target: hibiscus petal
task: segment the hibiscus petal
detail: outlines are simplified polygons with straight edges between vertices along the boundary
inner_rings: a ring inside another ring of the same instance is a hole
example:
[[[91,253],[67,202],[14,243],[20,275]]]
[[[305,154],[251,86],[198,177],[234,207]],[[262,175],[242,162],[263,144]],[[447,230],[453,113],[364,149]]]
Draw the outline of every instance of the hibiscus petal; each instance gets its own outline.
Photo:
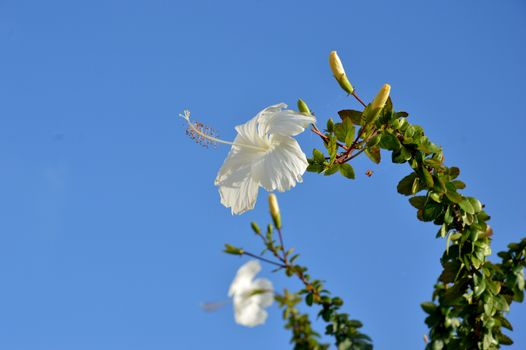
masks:
[[[221,203],[226,207],[231,208],[232,214],[241,214],[254,208],[257,198],[259,188],[258,183],[248,176],[241,182],[230,184],[223,182],[219,187],[219,191],[221,199]],[[238,171],[237,175],[239,175]]]
[[[264,156],[264,153],[253,149],[233,145],[228,155],[219,171],[214,184],[219,187],[221,202],[224,206],[231,208],[233,214],[241,214],[246,211],[254,208],[257,197],[259,184],[251,177],[251,170],[252,164],[260,158]]]
[[[286,137],[274,135],[272,141],[274,147],[264,156],[255,161],[252,167],[252,175],[255,181],[259,183],[269,192],[276,190],[283,192],[295,186],[297,182],[302,182],[302,176],[308,165],[307,159],[296,140],[291,137]]]
[[[274,292],[273,294],[274,289],[271,281],[265,278],[261,278],[254,281],[251,286],[252,290],[266,291],[263,293],[257,293],[251,297],[256,303],[262,307],[268,307],[273,303],[274,299]]]
[[[247,171],[246,167],[250,168],[251,163],[255,161],[264,155],[264,153],[247,148],[244,148],[233,145],[223,164],[219,170],[215,181],[215,185],[219,185],[224,182],[234,183],[235,181],[239,182],[245,177],[249,175],[244,173]],[[232,174],[238,172],[242,173],[238,175],[229,180]]]
[[[316,120],[314,116],[296,112],[291,110],[285,110],[281,109],[288,107],[284,104],[281,104],[269,107],[260,112],[257,116],[260,130],[266,133],[287,136],[294,136],[304,131],[309,124],[315,123]]]
[[[269,314],[257,304],[252,302],[239,304],[236,307],[236,303],[234,301],[235,315],[235,319],[238,324],[249,327],[253,327],[265,323],[265,322]]]
[[[260,263],[256,260],[251,260],[246,263],[238,270],[234,279],[229,289],[229,296],[242,293],[246,290],[250,288],[252,281],[255,276],[261,269]]]
[[[252,145],[258,147],[267,148],[271,145],[268,140],[268,136],[259,127],[258,123],[259,118],[259,114],[258,114],[246,123],[236,126],[235,129],[238,133],[238,134],[234,142],[235,143]]]

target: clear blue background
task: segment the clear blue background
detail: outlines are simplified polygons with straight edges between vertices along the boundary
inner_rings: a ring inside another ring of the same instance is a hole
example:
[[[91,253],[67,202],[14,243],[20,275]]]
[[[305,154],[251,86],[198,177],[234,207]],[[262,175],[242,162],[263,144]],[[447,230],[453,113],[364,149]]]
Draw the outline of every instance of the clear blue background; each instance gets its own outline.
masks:
[[[383,83],[390,82],[396,109],[410,111],[412,122],[423,126],[432,140],[444,147],[447,164],[461,166],[461,177],[468,185],[465,193],[481,199],[492,216],[494,253],[525,235],[524,160],[526,53],[526,3],[522,1],[329,1],[139,1],[46,1],[0,0],[0,348],[13,350],[120,349],[288,349],[289,332],[283,330],[278,307],[272,306],[267,325],[249,330],[234,323],[230,304],[212,314],[200,310],[201,302],[226,300],[226,291],[238,267],[246,260],[220,253],[225,241],[259,252],[260,246],[249,230],[249,221],[268,222],[266,196],[262,191],[255,210],[239,217],[220,205],[214,179],[229,147],[205,150],[186,137],[184,121],[176,116],[187,107],[197,119],[214,127],[224,139],[234,139],[234,126],[244,122],[268,105],[285,102],[293,106],[298,96],[306,100],[322,124],[339,109],[360,107],[340,90],[328,69],[328,52],[337,49],[361,98],[369,101]],[[314,276],[325,280],[328,288],[346,300],[345,310],[365,323],[364,331],[373,337],[377,349],[421,349],[426,328],[419,303],[430,299],[445,241],[435,239],[436,226],[415,221],[415,211],[395,189],[397,182],[410,171],[406,165],[391,165],[388,159],[378,167],[366,159],[356,160],[357,181],[306,174],[304,183],[278,197],[284,217],[286,246],[295,246]],[[510,317],[515,327],[513,349],[526,349],[526,306],[514,303]],[[300,283],[272,274],[266,265],[262,275],[272,279],[277,289],[300,289]],[[298,138],[305,152],[321,145],[319,139],[307,132]],[[375,172],[371,179],[363,175],[368,168]]]

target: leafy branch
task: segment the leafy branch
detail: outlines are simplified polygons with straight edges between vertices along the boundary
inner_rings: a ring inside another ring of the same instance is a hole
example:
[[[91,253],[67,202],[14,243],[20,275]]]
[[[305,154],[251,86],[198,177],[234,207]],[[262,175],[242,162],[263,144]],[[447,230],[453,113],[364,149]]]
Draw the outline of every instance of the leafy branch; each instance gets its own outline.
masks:
[[[286,328],[291,329],[293,333],[292,341],[295,345],[295,349],[312,350],[327,349],[328,345],[318,343],[316,339],[320,335],[313,331],[307,314],[300,315],[295,306],[303,297],[305,302],[309,306],[316,305],[320,307],[318,314],[327,324],[325,334],[334,337],[338,350],[372,350],[371,338],[358,330],[363,326],[360,321],[351,319],[347,313],[340,312],[344,300],[338,297],[331,297],[329,291],[325,289],[321,280],[313,279],[307,272],[309,268],[295,263],[300,254],[295,254],[293,249],[286,250],[283,244],[283,236],[281,231],[280,218],[278,221],[273,214],[274,223],[268,225],[264,234],[256,223],[251,224],[253,231],[263,242],[265,249],[262,254],[269,251],[276,260],[274,261],[230,245],[225,245],[225,252],[234,255],[246,255],[277,266],[275,271],[284,270],[287,277],[297,277],[304,287],[298,292],[291,294],[286,291],[283,296],[276,296],[276,299],[284,310],[284,317],[287,321]],[[278,233],[279,244],[274,237],[274,232]]]
[[[324,136],[329,141],[324,143],[328,156],[315,148],[307,170],[328,175],[339,172],[345,177],[354,179],[354,170],[348,161],[364,152],[375,164],[381,161],[381,149],[390,151],[392,163],[407,163],[412,169],[411,173],[400,181],[397,187],[398,192],[409,197],[410,204],[417,209],[417,219],[432,222],[439,226],[437,237],[446,238],[446,249],[441,259],[443,270],[438,279],[433,295],[434,302],[423,303],[422,307],[429,315],[425,320],[430,329],[430,338],[426,349],[497,349],[501,345],[508,345],[512,343],[511,339],[502,333],[502,327],[510,329],[511,325],[502,314],[507,312],[512,301],[522,301],[524,288],[524,248],[520,243],[509,245],[516,250],[498,253],[506,262],[494,265],[486,259],[491,253],[490,244],[492,231],[487,222],[490,218],[479,200],[459,193],[466,185],[457,179],[461,170],[456,167],[446,167],[442,150],[429,140],[420,126],[410,124],[407,120],[408,114],[404,112],[395,112],[390,98],[376,118],[370,118],[370,104],[363,111],[347,110],[337,112],[343,121],[336,123],[329,118]],[[338,142],[345,142],[346,146],[339,154]],[[354,139],[355,127],[360,127],[358,134]]]

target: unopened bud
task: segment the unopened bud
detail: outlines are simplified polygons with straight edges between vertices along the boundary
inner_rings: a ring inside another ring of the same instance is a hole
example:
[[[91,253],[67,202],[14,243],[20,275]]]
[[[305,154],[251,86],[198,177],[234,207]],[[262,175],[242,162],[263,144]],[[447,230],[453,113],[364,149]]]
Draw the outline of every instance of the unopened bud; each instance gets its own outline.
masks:
[[[379,115],[381,111],[385,105],[389,97],[390,89],[390,84],[384,84],[370,105],[366,110],[365,118],[368,123],[373,122]]]
[[[390,88],[391,88],[389,84],[384,84],[376,96],[371,105],[371,108],[373,111],[377,109],[379,110],[383,108],[385,105],[388,99],[390,92]]]
[[[307,115],[311,115],[311,112],[307,105],[302,99],[298,99],[297,104],[299,112],[303,113]]]
[[[353,93],[354,89],[352,85],[349,81],[347,77],[344,69],[340,59],[336,51],[331,51],[329,58],[329,64],[335,78],[344,91],[345,91],[349,94]]]
[[[281,227],[281,221],[280,212],[278,204],[277,197],[272,192],[269,196],[269,205],[270,213],[274,223],[274,226],[278,229],[282,228]]]
[[[259,227],[256,222],[251,222],[251,227],[254,232],[255,233],[259,235],[260,234],[261,234],[260,228]]]

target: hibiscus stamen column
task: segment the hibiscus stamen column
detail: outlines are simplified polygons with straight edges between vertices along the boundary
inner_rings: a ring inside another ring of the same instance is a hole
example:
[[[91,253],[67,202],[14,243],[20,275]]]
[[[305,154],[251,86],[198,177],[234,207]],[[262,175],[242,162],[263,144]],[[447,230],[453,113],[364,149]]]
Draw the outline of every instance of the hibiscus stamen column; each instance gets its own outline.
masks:
[[[254,145],[244,144],[237,142],[236,143],[228,141],[223,140],[215,137],[208,134],[205,129],[201,125],[201,123],[195,123],[191,122],[190,117],[190,111],[186,110],[182,113],[184,114],[179,114],[182,118],[186,120],[189,126],[189,129],[194,133],[200,136],[204,139],[206,139],[216,143],[220,143],[228,145],[233,145],[241,147],[244,147],[264,152],[267,151],[267,148],[255,146]]]

